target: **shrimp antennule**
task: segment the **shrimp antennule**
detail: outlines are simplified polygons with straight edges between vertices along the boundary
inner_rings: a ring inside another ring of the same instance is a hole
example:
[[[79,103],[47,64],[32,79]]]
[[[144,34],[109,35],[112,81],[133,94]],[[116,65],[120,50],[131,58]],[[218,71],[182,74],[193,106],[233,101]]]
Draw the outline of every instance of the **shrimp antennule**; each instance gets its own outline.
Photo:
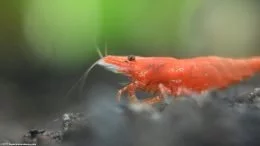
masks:
[[[100,58],[103,58],[104,57],[98,46],[96,46],[96,50]]]

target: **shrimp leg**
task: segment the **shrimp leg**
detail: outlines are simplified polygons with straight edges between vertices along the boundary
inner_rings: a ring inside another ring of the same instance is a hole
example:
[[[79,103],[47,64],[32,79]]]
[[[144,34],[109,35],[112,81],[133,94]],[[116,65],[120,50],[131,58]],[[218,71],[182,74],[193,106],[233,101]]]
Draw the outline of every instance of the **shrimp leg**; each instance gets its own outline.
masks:
[[[168,96],[168,95],[170,92],[171,91],[162,84],[158,84],[160,85],[158,86],[160,93],[159,91],[159,95],[153,97],[147,98],[141,101],[148,104],[155,104],[161,102],[169,97]]]
[[[152,105],[160,102],[163,101],[164,98],[162,96],[158,95],[159,96],[150,97],[143,100],[141,101],[144,103]]]
[[[128,91],[128,96],[129,94],[128,98],[131,103],[135,103],[139,101],[138,100],[135,94],[135,91],[138,86],[138,82],[134,82],[132,83],[131,83],[119,90],[117,94],[116,98],[118,102],[121,100],[121,97],[124,92]]]

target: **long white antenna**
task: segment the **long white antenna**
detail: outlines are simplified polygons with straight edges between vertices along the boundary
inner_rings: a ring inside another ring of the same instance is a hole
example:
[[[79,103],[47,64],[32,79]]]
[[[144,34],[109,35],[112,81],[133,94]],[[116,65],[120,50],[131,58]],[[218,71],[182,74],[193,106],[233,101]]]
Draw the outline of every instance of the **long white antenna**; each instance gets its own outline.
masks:
[[[91,65],[87,70],[80,78],[74,85],[70,88],[65,97],[67,97],[70,93],[76,86],[76,85],[80,84],[81,80],[82,82],[82,83],[80,87],[80,93],[82,93],[83,92],[84,82],[87,78],[90,72],[95,66],[96,64],[97,66],[98,61],[102,60],[100,59],[98,60]]]

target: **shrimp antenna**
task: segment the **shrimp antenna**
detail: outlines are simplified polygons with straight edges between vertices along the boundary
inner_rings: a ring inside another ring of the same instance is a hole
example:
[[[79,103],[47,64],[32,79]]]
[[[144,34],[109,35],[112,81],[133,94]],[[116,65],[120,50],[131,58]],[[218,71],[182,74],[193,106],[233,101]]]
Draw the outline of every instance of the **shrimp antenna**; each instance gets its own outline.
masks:
[[[81,81],[83,81],[80,87],[80,93],[83,93],[83,89],[85,84],[84,83],[86,82],[84,82],[87,78],[90,72],[98,63],[104,56],[97,45],[96,46],[96,50],[100,58],[101,59],[99,59],[90,66],[86,71],[74,85],[70,88],[65,97],[67,97],[70,93],[76,86],[76,85],[80,84]],[[107,56],[107,44],[105,41],[105,56]]]
[[[90,72],[99,62],[102,58],[99,59],[90,66],[87,70],[82,77],[83,82],[82,83],[80,87],[80,93],[83,93],[83,90],[85,83],[84,81],[86,80]]]
[[[103,56],[100,50],[96,44],[96,50],[100,58],[100,59],[93,63],[87,70],[80,78],[74,85],[70,88],[65,97],[67,97],[70,93],[76,86],[77,85],[83,80],[84,81],[85,81],[87,78],[90,72],[95,66],[98,62],[99,61],[103,58]],[[82,83],[80,89],[80,93],[82,93],[84,85],[84,82]]]
[[[77,85],[81,82],[81,81],[85,81],[87,78],[90,72],[97,64],[101,59],[98,60],[92,64],[80,78],[74,85],[70,88],[65,97],[67,97],[70,93],[76,86]],[[83,92],[84,82],[82,82],[81,86],[80,87],[80,93],[82,93]]]

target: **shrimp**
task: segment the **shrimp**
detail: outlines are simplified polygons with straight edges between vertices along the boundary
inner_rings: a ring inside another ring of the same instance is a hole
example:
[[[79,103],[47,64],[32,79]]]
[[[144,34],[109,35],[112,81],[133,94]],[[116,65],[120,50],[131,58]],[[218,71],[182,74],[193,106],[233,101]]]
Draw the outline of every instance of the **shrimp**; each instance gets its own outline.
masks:
[[[242,58],[229,58],[214,56],[197,57],[180,59],[169,57],[146,57],[130,55],[128,56],[116,56],[108,55],[99,60],[97,64],[107,69],[116,73],[120,73],[130,78],[130,83],[117,92],[116,99],[119,103],[123,93],[128,93],[128,99],[130,103],[140,102],[136,96],[136,91],[138,90],[154,94],[152,96],[141,101],[145,103],[152,104],[160,102],[169,96],[176,98],[183,96],[189,96],[195,93],[199,95],[214,89],[224,89],[233,84],[237,84],[241,81],[253,76],[255,74],[260,71],[260,57]]]

